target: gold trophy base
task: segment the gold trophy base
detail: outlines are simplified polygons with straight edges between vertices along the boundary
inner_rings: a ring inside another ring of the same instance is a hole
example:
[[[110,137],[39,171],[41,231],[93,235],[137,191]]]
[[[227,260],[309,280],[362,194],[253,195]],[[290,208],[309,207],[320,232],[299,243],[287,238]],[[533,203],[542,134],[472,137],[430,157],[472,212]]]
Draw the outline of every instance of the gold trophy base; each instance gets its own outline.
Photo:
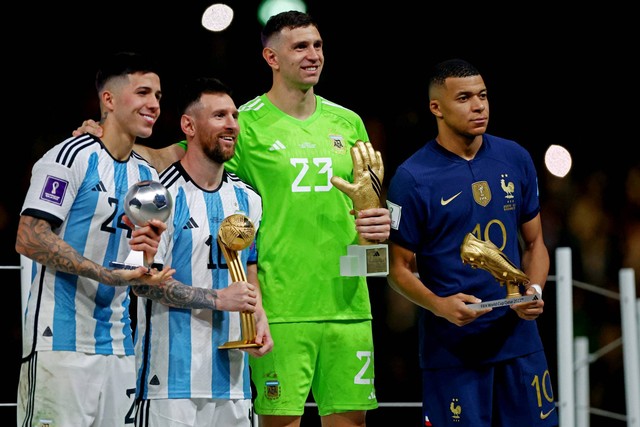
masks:
[[[261,347],[262,345],[255,342],[256,333],[255,328],[255,319],[252,313],[241,312],[240,314],[242,334],[242,339],[235,341],[229,341],[217,347],[220,349],[231,349],[254,348]]]
[[[243,341],[230,341],[222,345],[218,346],[218,349],[234,349],[251,348],[255,348],[262,347],[262,344],[258,344],[254,342],[251,342],[247,343]]]
[[[384,244],[371,244],[369,245],[351,245],[347,247],[347,255],[340,258],[340,272],[341,276],[387,276],[389,269],[388,245]]]

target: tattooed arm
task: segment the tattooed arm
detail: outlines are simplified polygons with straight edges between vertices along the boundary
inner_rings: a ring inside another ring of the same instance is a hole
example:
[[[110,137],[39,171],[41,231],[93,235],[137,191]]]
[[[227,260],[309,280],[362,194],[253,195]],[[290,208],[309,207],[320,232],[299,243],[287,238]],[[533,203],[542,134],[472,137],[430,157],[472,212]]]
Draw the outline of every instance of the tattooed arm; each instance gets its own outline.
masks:
[[[227,287],[219,290],[189,286],[182,283],[171,277],[156,286],[133,286],[134,293],[140,297],[145,297],[171,307],[194,309],[205,309],[227,311],[255,312],[257,301],[257,293],[255,285],[242,281],[234,282]]]
[[[49,268],[59,271],[89,278],[109,286],[129,286],[131,281],[138,283],[143,282],[151,286],[157,281],[165,279],[172,271],[166,269],[156,275],[144,277],[150,270],[144,266],[134,270],[111,270],[102,266],[83,256],[51,230],[51,226],[47,221],[26,215],[20,216],[15,248],[17,252]]]

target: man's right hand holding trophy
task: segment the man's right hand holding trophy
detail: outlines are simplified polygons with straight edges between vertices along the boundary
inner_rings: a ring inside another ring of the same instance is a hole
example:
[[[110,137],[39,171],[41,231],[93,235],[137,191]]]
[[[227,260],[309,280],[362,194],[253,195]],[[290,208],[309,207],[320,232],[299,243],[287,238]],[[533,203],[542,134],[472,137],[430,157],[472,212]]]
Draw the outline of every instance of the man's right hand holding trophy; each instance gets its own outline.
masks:
[[[166,189],[160,182],[147,180],[135,183],[130,188],[125,198],[125,216],[121,219],[132,230],[129,242],[131,252],[124,262],[111,261],[111,266],[115,268],[119,276],[124,280],[129,281],[135,285],[157,285],[170,277],[176,271],[166,266],[161,272],[151,268],[154,258],[159,246],[161,235],[167,228],[165,222],[170,215],[172,207],[172,198]]]
[[[351,148],[354,182],[350,183],[339,177],[333,176],[330,181],[335,187],[347,195],[353,202],[353,209],[351,213],[358,217],[360,211],[372,209],[381,209],[380,197],[382,189],[382,182],[384,175],[384,168],[380,152],[375,150],[370,142],[357,141],[355,145]],[[390,219],[381,235],[385,238],[373,240],[359,230],[359,245],[350,245],[347,249],[348,255],[340,258],[340,270],[342,276],[387,276],[389,267],[388,260],[388,246],[380,242],[388,238]]]

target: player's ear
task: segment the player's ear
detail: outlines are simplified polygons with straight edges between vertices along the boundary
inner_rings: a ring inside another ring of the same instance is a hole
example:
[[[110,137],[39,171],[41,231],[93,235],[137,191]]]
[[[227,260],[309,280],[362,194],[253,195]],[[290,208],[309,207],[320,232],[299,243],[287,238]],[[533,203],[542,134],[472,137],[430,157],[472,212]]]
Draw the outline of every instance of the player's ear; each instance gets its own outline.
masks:
[[[440,109],[439,102],[436,100],[430,100],[429,104],[429,108],[432,113],[433,114],[437,117],[442,117],[442,113]]]
[[[277,56],[277,52],[273,49],[269,47],[265,47],[264,49],[263,47],[262,55],[265,60],[269,66],[273,68],[277,68],[278,64]]]
[[[99,95],[101,104],[109,111],[113,111],[113,94],[111,91],[107,90],[103,90]]]
[[[182,130],[186,137],[187,136],[191,136],[191,137],[195,135],[195,129],[194,122],[193,118],[186,114],[182,114],[180,122]]]

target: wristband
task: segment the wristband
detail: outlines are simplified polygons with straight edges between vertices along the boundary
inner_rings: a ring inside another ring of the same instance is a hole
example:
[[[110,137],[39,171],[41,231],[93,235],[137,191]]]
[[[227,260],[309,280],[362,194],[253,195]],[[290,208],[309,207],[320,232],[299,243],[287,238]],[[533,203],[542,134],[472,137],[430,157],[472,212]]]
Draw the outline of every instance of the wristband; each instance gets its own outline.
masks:
[[[538,284],[533,284],[529,286],[531,287],[529,288],[533,288],[536,292],[538,294],[541,296],[542,294],[542,290],[540,285]]]

